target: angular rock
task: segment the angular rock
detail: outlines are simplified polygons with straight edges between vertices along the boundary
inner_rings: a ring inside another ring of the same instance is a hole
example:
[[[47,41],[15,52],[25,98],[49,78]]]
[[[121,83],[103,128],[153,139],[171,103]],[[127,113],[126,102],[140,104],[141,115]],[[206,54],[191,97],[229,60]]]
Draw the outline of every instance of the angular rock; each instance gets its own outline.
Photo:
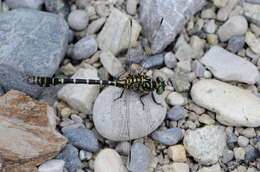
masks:
[[[98,44],[96,40],[93,36],[89,35],[79,40],[74,46],[71,53],[71,58],[74,60],[83,60],[88,58],[96,52],[98,48]]]
[[[143,28],[143,33],[148,40],[151,44],[152,53],[154,54],[162,52],[171,42],[175,39],[176,35],[182,31],[186,22],[197,12],[205,5],[205,0],[195,0],[191,1],[181,0],[174,1],[170,0],[158,0],[154,1],[140,0],[140,18],[141,24]]]
[[[218,46],[214,46],[205,54],[201,60],[201,61],[214,75],[216,77],[222,80],[227,81],[237,81],[246,83],[251,84],[253,84],[257,82],[259,78],[259,72],[254,64],[240,57],[233,54]]]
[[[192,100],[197,104],[203,107],[216,113],[216,119],[221,123],[225,125],[232,126],[255,127],[260,127],[260,99],[250,92],[250,91],[237,87],[231,85],[220,81],[211,79],[212,80],[202,80],[194,84],[191,90]]]
[[[84,113],[91,114],[92,112],[93,104],[99,92],[99,87],[98,85],[94,85],[78,84],[77,85],[69,84],[70,85],[66,85],[60,90],[59,91],[57,95],[58,97],[66,102],[72,107],[77,110]],[[72,77],[72,78],[93,79],[99,79],[97,75],[97,72],[95,68],[91,66],[87,66],[89,67],[86,69],[81,68]]]
[[[95,161],[94,162],[94,171],[97,172],[126,172],[128,171],[124,165],[122,160],[120,156],[115,150],[111,149],[104,149],[100,151],[96,157]]]
[[[188,130],[184,135],[184,141],[183,139],[184,146],[187,151],[195,160],[201,164],[206,165],[208,165],[215,164],[223,153],[224,149],[226,145],[226,136],[223,127],[217,126],[207,126],[202,128],[194,130]]]
[[[7,171],[17,169],[28,166],[36,166],[53,157],[65,146],[66,142],[66,138],[59,133],[55,130],[56,125],[55,120],[55,113],[53,109],[44,103],[39,103],[35,100],[32,99],[21,92],[12,90],[6,94],[0,97],[0,136],[0,151],[1,157],[0,159],[3,171]]]
[[[131,148],[131,156],[128,156],[128,161],[127,168],[131,171],[136,172],[147,171],[148,168],[151,162],[153,157],[152,154],[151,150],[146,146],[139,142],[137,142],[133,144]]]
[[[136,41],[138,38],[139,34],[141,30],[141,26],[134,20],[132,20],[132,26],[130,26],[130,21],[129,17],[125,14],[114,8],[113,7],[112,11],[103,28],[99,34],[97,38],[99,44],[99,48],[103,50],[109,50],[115,55],[116,55],[129,47],[129,46],[132,47],[136,45]]]
[[[111,140],[117,141],[130,140],[137,138],[143,137],[148,135],[152,132],[161,124],[164,119],[166,115],[166,109],[164,100],[159,96],[155,92],[154,94],[156,101],[162,104],[163,106],[158,105],[153,102],[151,95],[144,96],[142,99],[144,106],[142,104],[140,100],[140,95],[132,91],[125,90],[123,97],[115,101],[113,100],[119,97],[122,91],[121,89],[114,87],[105,88],[97,98],[94,105],[93,114],[93,118],[94,124],[97,130],[102,136]]]
[[[259,27],[260,25],[260,4],[250,3],[243,3],[243,15],[250,21],[258,25]]]
[[[83,168],[85,167],[83,163],[80,162],[82,161],[80,161],[78,156],[78,152],[77,148],[76,148],[72,145],[71,144],[67,144],[63,150],[54,158],[58,159],[62,159],[61,160],[65,161],[65,165],[64,167],[70,172],[74,172],[79,168]]]
[[[64,132],[64,136],[68,138],[69,143],[76,147],[77,147],[86,151],[95,152],[97,152],[99,149],[99,145],[97,139],[95,135],[91,130],[84,128],[80,128],[76,129],[67,130]]]
[[[102,64],[108,72],[109,73],[113,76],[116,77],[118,77],[124,73],[124,68],[121,62],[109,51],[102,51],[100,54],[100,60]]]
[[[183,163],[186,162],[187,159],[185,149],[183,145],[173,145],[175,146],[171,146],[167,149],[167,153],[170,158],[175,162],[179,162]]]
[[[68,27],[64,19],[53,14],[41,12],[35,10],[23,9],[16,9],[8,12],[0,13],[0,33],[1,33],[0,40],[3,44],[0,48],[1,53],[0,56],[0,64],[6,64],[10,66],[15,67],[18,71],[26,73],[33,75],[48,76],[52,76],[59,66],[59,65],[65,54],[68,42]]]
[[[27,0],[18,0],[20,1],[14,0],[6,0],[5,2],[8,6],[8,7],[13,9],[20,8],[28,8],[32,9],[41,10],[42,6],[44,2],[44,0],[33,0],[35,1]]]

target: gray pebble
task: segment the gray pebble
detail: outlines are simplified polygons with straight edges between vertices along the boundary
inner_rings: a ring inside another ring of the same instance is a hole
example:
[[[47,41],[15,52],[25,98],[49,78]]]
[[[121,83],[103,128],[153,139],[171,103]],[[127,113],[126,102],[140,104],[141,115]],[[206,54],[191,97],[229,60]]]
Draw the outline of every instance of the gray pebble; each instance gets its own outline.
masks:
[[[80,160],[82,161],[86,160],[90,160],[92,158],[92,154],[93,153],[89,152],[83,150],[80,150],[79,155]]]
[[[176,58],[172,52],[169,52],[165,54],[164,58],[164,62],[167,67],[173,69],[176,67],[177,63],[177,62]]]
[[[183,107],[181,105],[177,105],[173,107],[167,112],[167,118],[171,120],[177,121],[183,119],[185,117],[185,113]]]
[[[128,13],[128,14],[133,15],[137,14],[136,13],[136,11],[139,0],[127,0],[126,8]]]
[[[13,9],[20,8],[28,8],[32,9],[41,10],[42,6],[44,2],[44,0],[32,0],[34,1],[30,0],[5,0],[5,2],[9,8]]]
[[[260,157],[260,154],[258,150],[254,148],[251,148],[247,150],[245,156],[245,163],[247,163],[247,164],[251,162],[256,160],[256,159]]]
[[[237,53],[240,49],[244,47],[245,41],[245,40],[244,36],[234,36],[228,41],[228,45],[227,49],[231,52],[233,53]]]
[[[119,153],[124,155],[128,155],[130,151],[130,147],[131,147],[130,143],[126,141],[122,142],[121,142],[117,144],[115,150]]]
[[[83,9],[87,9],[87,8],[90,4],[92,0],[76,0],[76,4],[78,8]]]
[[[192,66],[190,67],[192,67],[192,71],[196,74],[196,76],[201,78],[204,77],[205,71],[206,71],[203,65],[197,60],[196,60],[192,62]]]
[[[128,162],[127,167],[130,171],[135,172],[142,172],[147,171],[148,168],[152,160],[152,154],[150,149],[141,143],[139,142],[137,142],[133,144],[131,150],[131,154],[129,154],[128,158]]]
[[[45,7],[47,11],[54,12],[54,13],[59,15],[65,18],[69,15],[70,10],[70,6],[68,2],[68,0],[45,0]]]
[[[152,139],[153,139],[163,144],[168,145],[173,145],[177,143],[181,140],[183,136],[182,131],[180,128],[171,128],[166,130],[160,131],[156,131],[151,135]]]
[[[189,90],[191,85],[189,81],[189,77],[185,74],[180,72],[176,72],[170,79],[170,80],[173,85],[173,86],[177,92],[184,92]]]
[[[236,135],[233,133],[227,133],[227,144],[231,150],[232,149],[234,148],[234,144],[236,143],[238,139]]]
[[[87,27],[89,18],[87,12],[84,10],[75,10],[71,12],[68,17],[68,23],[71,28],[76,31],[81,31],[85,29]]]
[[[63,127],[61,130],[63,133],[69,130],[81,128],[84,128],[84,125],[81,123],[74,123],[74,124],[67,126]]]
[[[95,135],[91,130],[84,128],[80,128],[76,129],[68,130],[64,132],[64,136],[68,138],[70,144],[74,145],[74,146],[79,148],[85,150],[85,151],[96,152],[99,150],[99,146],[98,141]]]
[[[63,150],[56,156],[56,159],[60,159],[64,161],[65,161],[65,165],[64,167],[70,172],[75,172],[77,168],[84,168],[84,166],[81,162],[78,157],[78,152],[77,148],[76,148],[72,145],[71,144],[67,144]]]
[[[64,166],[65,162],[63,160],[51,159],[53,160],[49,160],[41,164],[38,168],[38,172],[59,172],[63,171]]]
[[[159,67],[163,65],[164,63],[164,58],[163,54],[159,54],[157,55],[151,56],[147,58],[143,61],[141,65],[143,65],[141,66],[147,69],[153,68],[155,67]]]
[[[73,114],[72,113],[71,118],[75,123],[83,123],[83,119],[79,116],[75,114]]]
[[[87,30],[87,34],[90,35],[94,34],[101,29],[101,28],[104,24],[106,20],[106,19],[107,18],[103,17],[101,18],[100,18],[96,20],[91,22],[88,26]]]
[[[237,141],[238,141],[239,146],[242,147],[246,147],[248,144],[249,143],[249,139],[243,136],[239,136]]]
[[[98,45],[96,40],[93,36],[89,35],[91,36],[87,36],[78,41],[74,46],[72,50],[71,57],[74,60],[82,60],[88,58],[92,55],[97,51]]]
[[[68,43],[71,43],[74,39],[74,32],[70,29],[69,28],[68,37]]]
[[[222,162],[225,163],[226,163],[232,160],[234,156],[234,155],[233,151],[229,150],[230,149],[225,149],[223,153],[223,155]]]

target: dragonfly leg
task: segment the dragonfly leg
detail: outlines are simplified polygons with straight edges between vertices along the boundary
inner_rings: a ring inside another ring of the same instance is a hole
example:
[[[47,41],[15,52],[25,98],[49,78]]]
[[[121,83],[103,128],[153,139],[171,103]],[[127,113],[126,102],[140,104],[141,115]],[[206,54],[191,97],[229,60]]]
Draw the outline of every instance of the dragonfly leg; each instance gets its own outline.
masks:
[[[150,94],[152,94],[152,98],[155,104],[156,103],[158,105],[162,106],[163,108],[163,105],[162,104],[157,102],[154,96],[153,92]]]
[[[119,97],[116,98],[112,101],[115,101],[121,98],[122,98],[123,94],[124,94],[125,88],[124,88],[121,93]]]

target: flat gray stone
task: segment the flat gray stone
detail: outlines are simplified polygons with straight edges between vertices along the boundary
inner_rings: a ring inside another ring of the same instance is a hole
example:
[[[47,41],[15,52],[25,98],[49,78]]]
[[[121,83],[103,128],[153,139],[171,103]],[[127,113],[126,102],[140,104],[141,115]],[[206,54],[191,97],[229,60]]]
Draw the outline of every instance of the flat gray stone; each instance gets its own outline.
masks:
[[[105,88],[97,98],[94,105],[93,114],[93,119],[95,127],[99,134],[106,138],[111,140],[118,141],[130,140],[143,137],[148,135],[156,129],[163,121],[166,115],[166,106],[164,101],[161,97],[154,93],[156,101],[162,104],[164,106],[157,105],[152,99],[151,95],[144,96],[142,99],[144,106],[142,104],[140,100],[140,95],[132,91],[125,90],[123,97],[115,101],[113,101],[121,95],[122,89],[115,87],[109,87]]]
[[[216,112],[216,119],[221,123],[225,125],[231,126],[252,127],[260,127],[260,99],[253,94],[249,91],[220,81],[211,79],[212,80],[202,80],[194,84],[191,90],[192,99],[196,104],[214,112]]]
[[[17,9],[8,12],[0,13],[0,40],[1,44],[0,49],[0,64],[6,64],[12,67],[15,67],[17,71],[20,71],[32,75],[52,76],[59,66],[65,54],[68,42],[68,27],[64,19],[56,15],[39,11],[26,9]]]
[[[200,61],[212,72],[214,76],[222,80],[227,81],[235,81],[242,82],[250,84],[252,84],[256,83],[259,79],[259,74],[258,70],[255,65],[248,61],[238,56],[233,54],[222,48],[218,46],[214,46],[206,53]]]
[[[191,1],[181,0],[157,0],[153,1],[145,0],[140,0],[140,20],[144,36],[148,39],[151,44],[152,53],[154,54],[162,52],[175,38],[177,34],[181,32],[184,28],[185,23],[197,12],[205,5],[205,0],[195,0]]]
[[[184,144],[185,149],[195,160],[201,164],[206,165],[210,165],[215,164],[222,155],[225,147],[226,145],[226,136],[224,130],[224,128],[219,126],[215,126],[211,125],[212,126],[207,126],[199,129],[193,130],[189,130],[185,133],[183,142]]]

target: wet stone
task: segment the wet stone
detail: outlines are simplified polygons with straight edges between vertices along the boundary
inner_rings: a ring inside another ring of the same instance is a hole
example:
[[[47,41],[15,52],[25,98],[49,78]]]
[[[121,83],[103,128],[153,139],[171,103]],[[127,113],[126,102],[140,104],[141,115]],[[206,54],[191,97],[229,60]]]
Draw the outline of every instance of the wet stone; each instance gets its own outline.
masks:
[[[44,2],[44,0],[33,0],[35,1],[22,0],[16,1],[18,0],[5,0],[5,2],[8,6],[8,7],[12,9],[21,8],[28,8],[32,9],[41,10]]]
[[[65,161],[65,165],[64,167],[70,172],[74,172],[77,171],[75,170],[79,168],[83,168],[85,167],[84,164],[82,164],[78,156],[78,152],[77,148],[76,148],[72,145],[71,144],[67,144],[63,150],[54,158],[59,159],[60,159],[64,161]]]
[[[91,130],[84,128],[80,128],[76,129],[67,130],[64,132],[64,136],[68,138],[69,143],[78,148],[85,150],[85,151],[96,152],[99,150],[99,145],[97,139],[95,135]]]
[[[167,112],[167,118],[171,120],[177,121],[183,119],[185,116],[184,108],[180,105],[177,105],[173,107]]]
[[[176,127],[177,128],[172,128],[165,130],[160,131],[156,131],[151,135],[152,139],[153,139],[163,144],[168,145],[173,145],[177,143],[181,140],[183,136],[182,131],[181,129]]]
[[[98,48],[98,44],[95,38],[91,35],[87,36],[86,36],[78,41],[74,46],[71,53],[71,58],[74,60],[83,60],[88,58],[94,54],[97,50]]]
[[[227,49],[232,53],[237,53],[240,49],[244,47],[245,41],[245,40],[244,36],[234,36],[228,41],[228,45]]]
[[[68,0],[45,0],[45,6],[46,10],[52,12],[61,16],[65,18],[69,15],[70,10],[70,6],[68,2]]]
[[[148,168],[152,160],[152,154],[150,149],[146,146],[139,142],[137,142],[133,144],[131,148],[131,156],[128,156],[128,161],[127,168],[131,171],[147,171]]]

